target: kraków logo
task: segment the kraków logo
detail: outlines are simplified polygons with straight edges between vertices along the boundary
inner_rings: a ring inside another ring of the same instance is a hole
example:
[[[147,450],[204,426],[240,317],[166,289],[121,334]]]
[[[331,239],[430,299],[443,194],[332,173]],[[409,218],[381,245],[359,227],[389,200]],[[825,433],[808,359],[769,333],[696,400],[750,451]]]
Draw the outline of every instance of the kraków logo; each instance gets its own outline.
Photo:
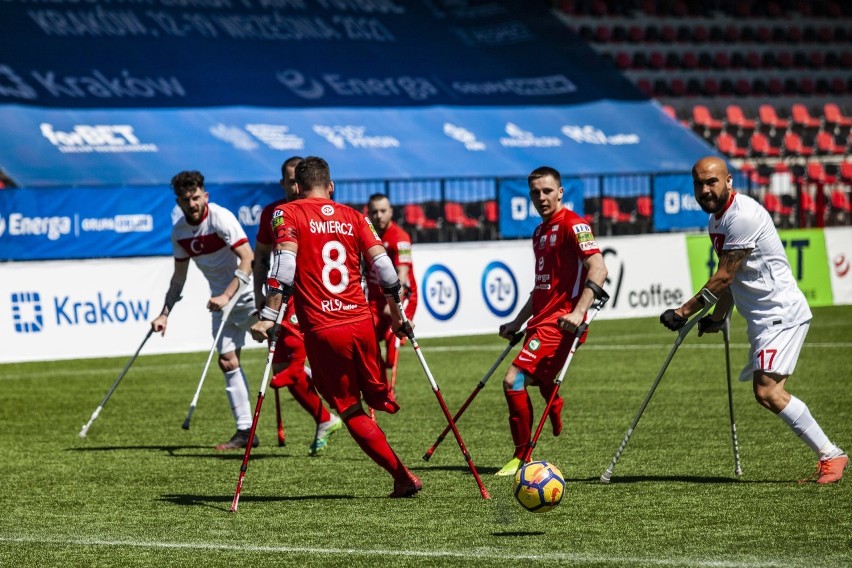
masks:
[[[622,133],[611,135],[605,134],[602,130],[590,125],[578,126],[580,125],[565,125],[560,129],[564,135],[578,143],[584,143],[606,145],[620,145],[637,144],[641,141],[638,134],[632,134]]]
[[[500,138],[500,144],[505,147],[554,147],[561,146],[562,142],[559,138],[552,136],[536,136],[532,133],[524,130],[515,124],[510,122],[505,125],[505,131],[509,136]]]
[[[44,325],[41,301],[39,292],[15,292],[11,294],[12,311],[14,328],[16,333],[38,333],[42,331]]]
[[[392,136],[366,136],[366,127],[357,125],[314,125],[312,130],[324,138],[337,148],[341,150],[347,148],[347,143],[354,148],[369,148],[376,149],[400,147],[400,141]]]
[[[443,127],[443,131],[445,135],[464,144],[465,148],[470,151],[480,151],[485,150],[486,146],[483,142],[478,141],[474,133],[462,127],[449,123],[444,123]]]

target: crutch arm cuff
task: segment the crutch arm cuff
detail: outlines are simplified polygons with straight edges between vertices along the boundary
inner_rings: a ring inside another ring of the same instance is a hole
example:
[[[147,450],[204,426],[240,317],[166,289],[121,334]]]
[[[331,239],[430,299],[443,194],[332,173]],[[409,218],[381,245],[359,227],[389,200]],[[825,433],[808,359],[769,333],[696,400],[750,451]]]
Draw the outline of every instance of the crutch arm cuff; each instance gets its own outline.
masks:
[[[594,295],[595,299],[599,301],[604,302],[608,301],[609,297],[608,293],[600,286],[591,280],[587,280],[585,283],[585,287],[591,289]]]

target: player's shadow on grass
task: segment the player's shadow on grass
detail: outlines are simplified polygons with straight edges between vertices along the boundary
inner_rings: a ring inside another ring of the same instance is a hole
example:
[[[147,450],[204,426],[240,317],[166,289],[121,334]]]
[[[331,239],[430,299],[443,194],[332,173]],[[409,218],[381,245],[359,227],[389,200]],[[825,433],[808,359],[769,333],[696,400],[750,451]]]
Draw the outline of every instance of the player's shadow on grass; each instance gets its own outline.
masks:
[[[538,536],[546,534],[544,531],[502,531],[500,532],[495,532],[491,533],[491,536],[500,537],[521,537]]]
[[[647,475],[627,475],[623,476],[613,476],[610,484],[629,483],[660,482],[678,482],[698,484],[752,484],[756,483],[769,484],[774,484],[789,483],[789,480],[744,480],[731,477],[715,476],[711,477],[707,476],[667,476],[663,475],[659,476]],[[588,477],[584,478],[566,479],[567,482],[597,482],[603,485],[600,481],[600,477]]]
[[[210,446],[192,445],[151,445],[143,446],[110,446],[67,448],[66,451],[79,452],[99,452],[122,451],[159,451],[166,452],[170,457],[185,458],[210,458],[224,460],[234,460],[242,461],[244,457],[244,450],[231,452],[223,451],[221,452],[217,451],[209,453],[177,453],[186,450],[210,450]],[[251,460],[281,457],[290,457],[292,454],[282,454],[262,453],[254,450],[251,455]]]
[[[180,506],[201,506],[221,510],[229,511],[233,499],[233,495],[223,496],[213,496],[181,494],[162,495],[159,501],[168,502]],[[320,500],[332,500],[357,499],[352,495],[312,495],[290,496],[261,496],[241,495],[240,499],[240,503],[252,502],[275,502],[298,501],[309,500],[313,501]]]

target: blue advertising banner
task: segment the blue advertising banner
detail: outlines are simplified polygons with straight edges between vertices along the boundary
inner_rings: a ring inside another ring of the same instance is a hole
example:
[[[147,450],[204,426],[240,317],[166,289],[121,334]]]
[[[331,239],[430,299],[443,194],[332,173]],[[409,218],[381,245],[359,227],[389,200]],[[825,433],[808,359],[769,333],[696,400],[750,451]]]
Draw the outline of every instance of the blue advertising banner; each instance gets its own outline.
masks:
[[[295,154],[322,156],[328,160],[334,180],[404,179],[454,177],[521,177],[545,163],[568,175],[689,171],[696,159],[712,152],[700,137],[676,125],[652,102],[625,103],[603,101],[591,104],[555,107],[453,107],[362,109],[266,109],[242,107],[195,109],[55,110],[12,105],[0,106],[0,144],[3,148],[0,165],[21,187],[167,184],[176,171],[198,169],[215,183],[264,183],[279,177],[278,168],[285,157]]]
[[[694,197],[691,175],[661,175],[654,178],[654,192],[653,221],[655,230],[664,231],[707,228],[708,214],[703,211]]]
[[[181,214],[175,203],[175,197],[168,186],[129,188],[52,188],[35,191],[18,189],[0,191],[0,261],[68,259],[172,255],[170,236],[173,223]],[[224,186],[209,185],[210,200],[233,211],[243,226],[253,247],[261,208],[266,204],[283,196],[280,187],[276,185]]]
[[[520,238],[532,236],[535,229],[542,221],[540,216],[529,198],[529,187],[526,179],[506,179],[499,182],[499,231],[503,238]],[[564,191],[563,204],[580,215],[584,215],[584,184],[582,180],[577,178],[562,178]]]
[[[601,99],[640,100],[644,97],[631,84],[555,18],[545,1],[460,2],[456,0],[350,0],[346,1],[242,0],[238,1],[110,0],[62,1],[4,0],[0,25],[0,102],[60,108],[161,108],[245,105],[264,107],[365,107],[571,104]]]

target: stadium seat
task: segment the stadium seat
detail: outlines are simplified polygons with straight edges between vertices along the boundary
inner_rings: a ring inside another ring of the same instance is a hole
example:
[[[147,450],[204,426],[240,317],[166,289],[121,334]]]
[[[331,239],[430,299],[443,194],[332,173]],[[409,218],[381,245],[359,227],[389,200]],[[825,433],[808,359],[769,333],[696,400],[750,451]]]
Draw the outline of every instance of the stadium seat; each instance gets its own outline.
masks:
[[[467,216],[461,203],[457,202],[446,202],[444,206],[444,218],[447,223],[455,224],[460,228],[474,228],[479,226],[478,220]]]
[[[804,128],[818,128],[822,125],[820,119],[812,116],[805,104],[797,103],[792,105],[791,110],[791,119],[794,125]]]
[[[779,157],[781,154],[781,148],[772,145],[768,136],[760,132],[754,131],[750,139],[750,145],[752,153],[757,156],[764,157]]]
[[[846,189],[838,188],[831,192],[830,199],[831,207],[836,210],[847,214],[852,212],[852,203],[850,203],[850,199]]]
[[[783,204],[780,197],[769,191],[764,194],[763,202],[763,206],[771,215],[775,224],[784,227],[792,226],[792,216],[793,212],[792,208]]]
[[[785,156],[800,156],[807,157],[813,155],[813,149],[805,145],[801,137],[794,132],[788,131],[783,138],[783,148]]]
[[[732,158],[745,158],[748,154],[748,149],[739,147],[734,136],[723,131],[721,131],[716,140],[716,146],[719,150],[719,151]]]
[[[852,185],[852,162],[845,161],[840,164],[839,175],[842,181],[848,185]]]
[[[693,126],[702,127],[705,131],[720,130],[724,127],[723,122],[714,118],[706,105],[695,105],[692,110],[693,122]]]
[[[768,126],[773,130],[778,129],[787,129],[789,122],[785,119],[778,117],[775,107],[769,104],[763,104],[759,106],[759,113],[758,117],[761,125]]]
[[[852,127],[852,117],[848,117],[843,114],[839,106],[835,103],[826,103],[823,107],[825,124],[827,125],[831,125],[835,128],[839,128]]]
[[[812,183],[823,184],[829,184],[836,183],[837,177],[827,173],[822,163],[815,161],[811,161],[807,163],[806,170],[806,176],[808,181]]]
[[[737,128],[740,132],[748,130],[749,131],[753,130],[756,126],[756,121],[746,117],[741,106],[734,104],[726,106],[726,116],[728,124]]]
[[[816,147],[817,153],[824,155],[844,155],[846,152],[846,148],[837,144],[833,133],[826,131],[822,131],[816,134]]]
[[[605,230],[606,234],[612,234],[621,232],[617,226],[633,222],[633,216],[629,213],[622,212],[615,198],[609,197],[603,197],[601,203],[601,217],[606,223]]]
[[[404,207],[404,222],[409,225],[417,229],[437,229],[439,225],[437,220],[428,218],[422,206],[418,204],[406,204]]]

